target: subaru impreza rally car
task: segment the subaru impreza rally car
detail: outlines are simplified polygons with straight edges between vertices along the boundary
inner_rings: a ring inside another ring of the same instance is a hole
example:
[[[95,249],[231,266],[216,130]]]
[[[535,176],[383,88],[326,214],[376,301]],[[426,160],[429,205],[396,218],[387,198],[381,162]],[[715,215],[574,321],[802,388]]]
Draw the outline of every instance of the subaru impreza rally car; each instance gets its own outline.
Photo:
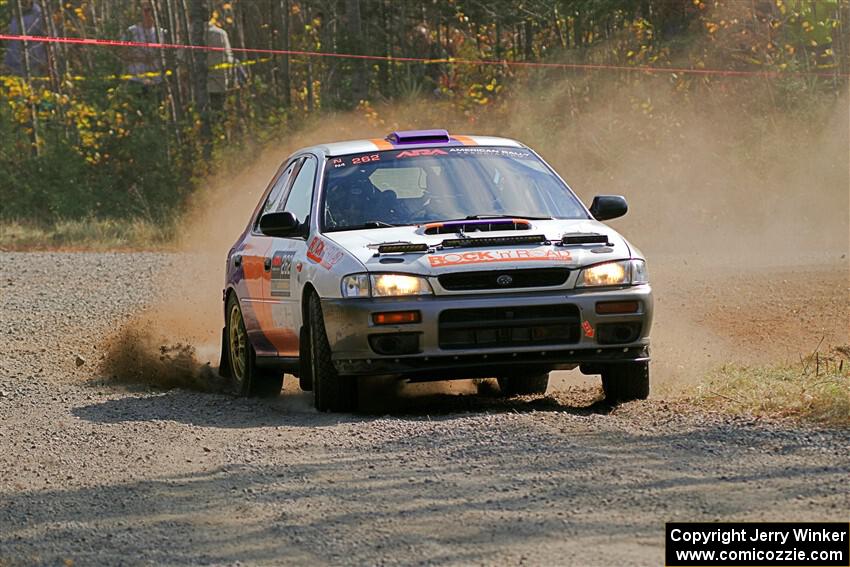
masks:
[[[299,377],[301,389],[314,391],[316,408],[323,411],[356,410],[358,377],[373,374],[416,381],[495,376],[504,395],[544,393],[550,370],[579,368],[586,374],[600,374],[606,398],[617,401],[646,398],[649,391],[649,336],[654,306],[643,254],[602,221],[625,215],[628,206],[621,196],[597,196],[588,210],[565,183],[533,150],[512,139],[451,135],[443,130],[393,132],[385,138],[324,144],[299,150],[283,162],[227,258],[221,369],[242,395],[278,395],[285,371]]]

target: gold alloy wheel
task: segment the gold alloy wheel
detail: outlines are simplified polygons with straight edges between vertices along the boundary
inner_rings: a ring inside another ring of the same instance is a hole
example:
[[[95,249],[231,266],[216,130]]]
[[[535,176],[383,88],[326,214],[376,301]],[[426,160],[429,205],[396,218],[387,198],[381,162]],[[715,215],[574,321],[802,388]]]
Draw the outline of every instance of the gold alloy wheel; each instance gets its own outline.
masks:
[[[229,349],[232,373],[236,381],[240,384],[244,382],[246,374],[248,353],[247,348],[247,338],[245,329],[238,303],[234,303],[230,312],[228,329],[229,335]]]

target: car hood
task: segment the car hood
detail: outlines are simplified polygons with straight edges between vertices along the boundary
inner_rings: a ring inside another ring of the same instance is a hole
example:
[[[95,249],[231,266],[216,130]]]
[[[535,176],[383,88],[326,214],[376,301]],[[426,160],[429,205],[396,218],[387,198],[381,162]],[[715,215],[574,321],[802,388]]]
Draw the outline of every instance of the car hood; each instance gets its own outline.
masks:
[[[552,267],[556,266],[576,268],[610,260],[632,258],[632,250],[626,240],[609,226],[593,220],[557,220],[529,221],[531,226],[526,230],[506,230],[466,232],[462,234],[425,234],[424,226],[411,226],[331,232],[322,235],[356,258],[371,272],[388,271],[429,275],[435,275],[455,271],[470,271],[499,269]],[[459,247],[441,246],[445,240],[488,238],[505,238],[543,235],[550,243],[529,243],[519,244],[489,243]],[[395,243],[426,244],[429,248],[429,252],[379,253],[379,245]],[[564,235],[594,234],[607,236],[607,243],[568,245],[559,245]]]

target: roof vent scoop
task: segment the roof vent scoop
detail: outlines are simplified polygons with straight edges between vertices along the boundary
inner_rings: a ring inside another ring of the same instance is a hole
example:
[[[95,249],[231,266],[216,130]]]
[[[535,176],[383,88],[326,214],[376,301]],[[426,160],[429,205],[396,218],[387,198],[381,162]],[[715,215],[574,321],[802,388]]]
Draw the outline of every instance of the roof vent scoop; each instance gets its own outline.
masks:
[[[385,139],[394,144],[412,144],[435,143],[450,143],[450,138],[448,132],[442,129],[434,129],[430,130],[422,130],[396,131],[389,134]]]

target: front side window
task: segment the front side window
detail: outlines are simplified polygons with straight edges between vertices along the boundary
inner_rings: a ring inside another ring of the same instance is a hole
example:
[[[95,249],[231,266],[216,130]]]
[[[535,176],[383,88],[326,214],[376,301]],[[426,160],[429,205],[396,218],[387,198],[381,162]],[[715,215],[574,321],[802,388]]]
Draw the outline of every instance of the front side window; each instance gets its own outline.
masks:
[[[288,187],[290,179],[294,171],[300,160],[296,159],[291,162],[280,174],[275,181],[272,189],[269,194],[261,212],[261,216],[266,213],[279,210],[280,204],[285,194],[285,188]]]
[[[317,161],[313,156],[305,158],[289,193],[282,211],[291,212],[302,224],[306,222],[310,213],[315,176],[317,169]]]
[[[480,216],[510,216],[540,218],[588,218],[583,206],[558,177],[552,173],[540,159],[524,148],[465,146],[384,151],[331,158],[327,161],[323,200],[320,209],[323,230],[328,231],[415,224]]]

